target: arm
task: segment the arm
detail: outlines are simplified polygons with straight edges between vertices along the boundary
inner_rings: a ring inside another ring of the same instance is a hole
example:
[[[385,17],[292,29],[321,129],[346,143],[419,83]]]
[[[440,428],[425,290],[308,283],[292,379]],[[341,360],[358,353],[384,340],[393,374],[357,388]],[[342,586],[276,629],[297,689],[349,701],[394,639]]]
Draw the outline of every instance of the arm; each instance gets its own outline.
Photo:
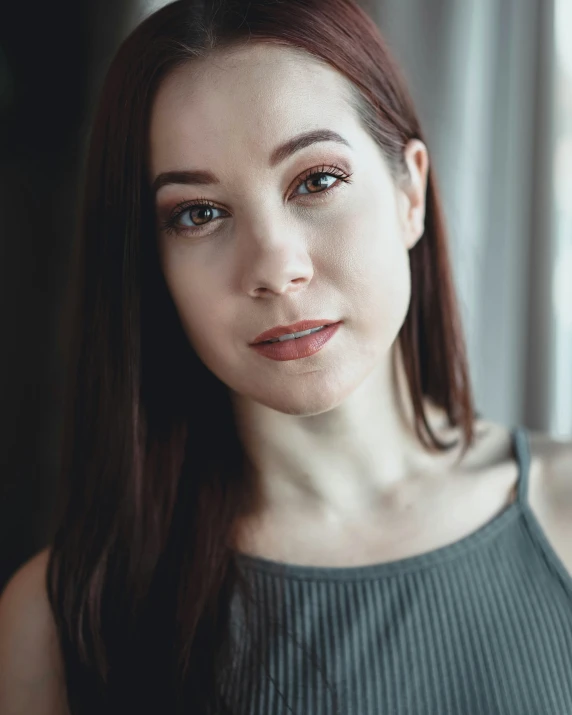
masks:
[[[531,474],[529,502],[536,517],[546,536],[568,572],[572,577],[572,442],[556,440],[543,433],[530,433],[531,454],[536,463],[531,464]]]
[[[57,636],[44,582],[49,553],[47,548],[25,563],[11,578],[0,597],[0,714],[5,715],[69,715],[66,698],[62,659],[57,642]]]
[[[572,442],[557,442],[554,451],[553,458],[549,472],[549,483],[547,499],[551,515],[554,545],[557,552],[572,577]]]

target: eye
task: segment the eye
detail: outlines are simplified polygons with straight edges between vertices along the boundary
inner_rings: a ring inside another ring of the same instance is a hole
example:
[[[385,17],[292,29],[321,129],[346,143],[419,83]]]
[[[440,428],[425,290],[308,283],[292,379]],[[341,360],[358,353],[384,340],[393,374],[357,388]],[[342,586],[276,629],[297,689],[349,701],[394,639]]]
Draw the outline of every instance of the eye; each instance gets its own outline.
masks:
[[[313,183],[313,189],[301,194],[302,195],[330,193],[331,190],[339,185],[339,181],[350,183],[350,176],[338,167],[327,167],[323,166],[318,169],[311,169],[301,180],[295,188],[306,187],[309,181]],[[333,182],[332,179],[338,180]],[[316,191],[313,190],[315,187]]]
[[[202,227],[207,225],[212,222],[213,218],[220,218],[214,215],[216,211],[227,214],[227,212],[215,206],[213,202],[206,198],[200,198],[192,201],[184,201],[176,205],[171,214],[163,224],[162,229],[169,233],[172,232],[200,232]]]
[[[184,201],[175,206],[170,215],[160,228],[168,233],[189,233],[196,234],[203,233],[203,229],[215,219],[224,217],[215,215],[216,211],[229,216],[227,211],[216,206],[213,202],[206,198],[200,198],[190,201]],[[313,189],[307,191],[300,194],[295,193],[296,196],[305,196],[317,194],[321,197],[329,194],[342,184],[339,182],[351,183],[351,174],[347,174],[340,167],[333,165],[316,167],[306,172],[297,182],[296,189],[302,187],[307,188],[308,181],[313,183]]]
[[[189,206],[179,214],[179,217],[181,225],[186,228],[190,228],[202,225],[209,222],[213,219],[214,212],[222,211],[209,202],[198,204],[194,204]],[[184,219],[185,215],[187,218],[186,222]]]

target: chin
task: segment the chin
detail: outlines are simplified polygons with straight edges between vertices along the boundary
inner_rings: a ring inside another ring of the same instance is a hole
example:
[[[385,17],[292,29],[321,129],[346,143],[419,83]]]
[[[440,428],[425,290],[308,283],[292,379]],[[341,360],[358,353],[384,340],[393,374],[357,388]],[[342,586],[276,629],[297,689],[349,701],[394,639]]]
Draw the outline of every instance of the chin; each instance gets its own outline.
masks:
[[[254,389],[241,391],[242,395],[253,401],[284,414],[303,416],[313,416],[326,413],[340,406],[350,397],[359,385],[360,381],[329,377],[320,379],[319,372],[302,376],[291,376],[283,382],[266,385],[264,379],[257,383]]]

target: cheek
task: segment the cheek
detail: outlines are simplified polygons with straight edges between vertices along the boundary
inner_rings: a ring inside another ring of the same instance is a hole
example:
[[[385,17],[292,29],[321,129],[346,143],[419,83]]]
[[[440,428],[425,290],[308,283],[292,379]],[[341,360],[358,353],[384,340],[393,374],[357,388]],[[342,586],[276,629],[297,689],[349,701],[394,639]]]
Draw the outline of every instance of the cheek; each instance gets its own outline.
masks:
[[[383,327],[383,340],[393,339],[403,323],[409,306],[410,298],[410,274],[408,256],[399,250],[393,256],[386,252],[376,260],[372,258],[367,276],[367,283],[360,301],[361,305],[368,305],[367,318],[371,329],[377,333]]]
[[[353,225],[345,224],[343,247],[338,253],[338,275],[343,276],[341,289],[353,312],[367,326],[367,330],[378,334],[381,326],[383,329],[383,341],[390,339],[401,327],[409,306],[411,285],[409,254],[401,239],[401,234],[396,218],[392,215],[390,220],[376,212],[370,212],[353,221]]]
[[[342,239],[336,252],[339,271],[349,283],[358,289],[362,286],[368,290],[377,285],[383,295],[399,294],[410,282],[409,265],[409,254],[402,238],[402,230],[399,226],[397,217],[393,214],[382,216],[380,210],[371,211],[355,214],[353,221],[345,221],[338,234]]]

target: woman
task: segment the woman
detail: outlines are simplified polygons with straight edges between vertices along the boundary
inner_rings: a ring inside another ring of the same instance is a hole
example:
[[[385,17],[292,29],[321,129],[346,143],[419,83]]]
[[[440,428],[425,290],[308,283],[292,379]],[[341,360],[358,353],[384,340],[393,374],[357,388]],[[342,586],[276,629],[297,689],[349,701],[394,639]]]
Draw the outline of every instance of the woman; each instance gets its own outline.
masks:
[[[93,130],[87,169],[73,381],[63,464],[62,505],[50,546],[16,573],[1,600],[4,713],[349,713],[530,714],[572,712],[572,498],[570,445],[486,421],[475,413],[450,269],[442,211],[428,152],[411,99],[375,25],[351,0],[261,0],[207,4],[179,0],[150,16],[125,40],[108,73]]]

